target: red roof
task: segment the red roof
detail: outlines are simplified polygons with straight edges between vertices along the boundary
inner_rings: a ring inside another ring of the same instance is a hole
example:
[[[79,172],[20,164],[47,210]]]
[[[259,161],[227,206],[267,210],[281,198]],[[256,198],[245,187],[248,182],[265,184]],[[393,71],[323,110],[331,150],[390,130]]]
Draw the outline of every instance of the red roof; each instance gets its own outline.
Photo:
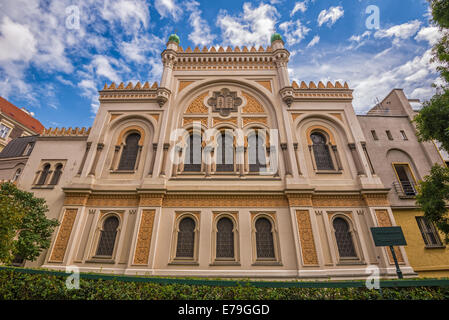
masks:
[[[0,108],[1,112],[18,122],[29,129],[35,133],[40,134],[44,131],[44,126],[37,120],[2,97],[0,97]]]

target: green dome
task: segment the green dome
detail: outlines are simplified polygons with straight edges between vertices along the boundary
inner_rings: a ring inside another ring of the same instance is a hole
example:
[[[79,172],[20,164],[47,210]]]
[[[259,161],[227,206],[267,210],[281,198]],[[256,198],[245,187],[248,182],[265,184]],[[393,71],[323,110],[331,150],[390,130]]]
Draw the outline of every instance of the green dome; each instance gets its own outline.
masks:
[[[278,33],[274,33],[271,37],[271,43],[272,43],[277,40],[279,40],[283,41],[282,36]]]
[[[180,38],[175,34],[171,34],[169,37],[168,41],[170,42],[171,41],[176,42],[178,45],[180,42]]]

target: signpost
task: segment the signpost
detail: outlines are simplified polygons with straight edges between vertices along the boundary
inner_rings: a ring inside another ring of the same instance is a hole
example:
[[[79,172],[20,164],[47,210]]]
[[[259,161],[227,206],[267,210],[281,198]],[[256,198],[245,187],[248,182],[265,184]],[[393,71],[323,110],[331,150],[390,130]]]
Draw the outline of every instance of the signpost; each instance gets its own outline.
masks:
[[[401,227],[398,226],[394,227],[372,227],[371,231],[376,247],[383,246],[389,246],[393,257],[396,268],[396,271],[399,279],[403,279],[403,276],[399,266],[395,252],[393,246],[402,246],[407,245],[404,235],[402,231]]]

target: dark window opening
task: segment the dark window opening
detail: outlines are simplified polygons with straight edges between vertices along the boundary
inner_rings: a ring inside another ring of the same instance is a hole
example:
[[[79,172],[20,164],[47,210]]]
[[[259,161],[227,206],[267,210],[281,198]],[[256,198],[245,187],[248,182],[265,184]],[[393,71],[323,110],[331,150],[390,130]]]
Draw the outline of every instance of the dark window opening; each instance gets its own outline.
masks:
[[[256,240],[257,258],[275,258],[274,244],[273,241],[272,226],[270,221],[266,218],[260,218],[255,222],[256,232]]]
[[[341,258],[355,258],[357,257],[354,246],[352,237],[350,231],[349,226],[346,220],[342,218],[337,218],[333,220],[333,225],[335,230],[335,234],[338,250]]]
[[[118,170],[134,170],[135,168],[137,157],[139,150],[139,145],[140,135],[136,133],[131,133],[126,139],[126,143],[123,149],[120,161],[118,168]]]
[[[190,134],[186,149],[184,165],[184,171],[191,172],[201,172],[202,154],[202,145],[201,136],[197,134]]]
[[[195,228],[195,222],[192,218],[186,217],[181,220],[179,224],[179,229],[177,242],[176,257],[183,258],[194,258],[194,240],[195,236],[194,232]]]
[[[234,258],[234,241],[233,222],[228,218],[222,218],[217,222],[216,257],[219,258]]]
[[[317,170],[334,170],[334,166],[329,149],[329,147],[326,143],[326,138],[320,133],[312,133],[311,138],[313,145],[312,145],[316,166]]]
[[[218,137],[217,145],[218,144],[217,151],[216,172],[234,172],[234,152],[233,137],[229,134],[222,132]]]
[[[103,228],[101,231],[100,238],[96,254],[98,256],[105,256],[112,257],[116,239],[117,233],[117,229],[119,225],[119,221],[117,217],[113,216],[106,219],[103,224]]]

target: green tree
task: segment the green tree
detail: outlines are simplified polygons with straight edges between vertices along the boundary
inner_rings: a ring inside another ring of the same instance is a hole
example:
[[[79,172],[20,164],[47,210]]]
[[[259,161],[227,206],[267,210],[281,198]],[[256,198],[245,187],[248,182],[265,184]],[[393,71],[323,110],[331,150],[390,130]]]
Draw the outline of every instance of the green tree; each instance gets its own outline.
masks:
[[[12,183],[4,183],[0,185],[0,262],[8,264],[17,256],[23,259],[31,261],[35,260],[40,254],[42,250],[50,248],[50,239],[55,227],[60,224],[54,219],[47,219],[46,216],[48,209],[44,199],[34,197],[33,193],[20,190]]]
[[[437,62],[438,66],[437,68],[443,81],[441,85],[437,87],[437,93],[428,101],[424,103],[422,108],[414,120],[416,124],[418,137],[422,141],[428,141],[435,140],[439,141],[445,150],[449,151],[449,38],[449,0],[429,0],[432,11],[432,20],[440,29],[442,36],[440,40],[433,48],[433,62]],[[435,164],[432,168],[430,174],[420,181],[418,187],[417,204],[423,209],[425,217],[434,223],[439,230],[445,235],[445,242],[449,244],[449,224],[447,204],[449,199],[449,168]]]

